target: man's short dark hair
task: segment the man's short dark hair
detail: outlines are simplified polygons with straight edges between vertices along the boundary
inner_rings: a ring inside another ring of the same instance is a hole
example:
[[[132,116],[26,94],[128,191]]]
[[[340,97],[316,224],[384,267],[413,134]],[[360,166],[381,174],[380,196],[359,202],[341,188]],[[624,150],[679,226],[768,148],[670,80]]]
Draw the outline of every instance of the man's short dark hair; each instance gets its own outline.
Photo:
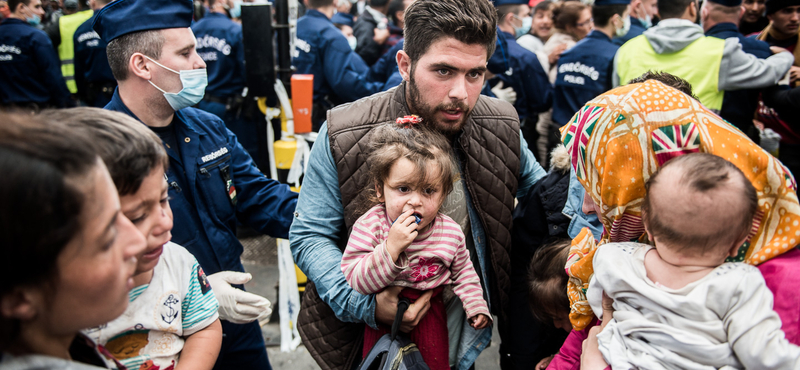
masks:
[[[386,6],[389,2],[389,0],[370,0],[369,2],[370,6],[374,8],[377,7],[381,7]]]
[[[128,64],[132,55],[137,52],[141,53],[157,60],[160,56],[165,40],[161,30],[148,30],[146,31],[134,32],[119,37],[109,42],[106,49],[109,64],[116,80],[123,81],[128,78]]]
[[[511,14],[517,15],[522,5],[518,4],[509,4],[497,6],[497,19],[498,23],[503,21],[502,20],[506,15]]]
[[[698,101],[700,100],[693,94],[692,85],[687,81],[681,78],[663,71],[647,71],[642,75],[629,81],[627,84],[640,83],[650,80],[655,80],[661,82],[666,85],[676,89]]]
[[[314,9],[318,9],[324,7],[333,5],[333,0],[307,0],[308,9],[309,8]]]
[[[16,11],[19,4],[28,5],[30,4],[31,0],[8,0],[7,3],[9,7],[9,8],[12,13]]]
[[[412,64],[420,59],[433,43],[444,37],[452,37],[461,42],[470,45],[479,44],[485,46],[487,53],[487,59],[494,53],[497,34],[497,14],[492,4],[487,0],[417,0],[406,9],[404,33],[405,37],[404,50],[410,57]]]
[[[658,1],[657,6],[660,18],[662,19],[679,18],[682,17],[687,7],[691,4],[696,2],[698,0],[668,0],[666,1]]]
[[[621,17],[627,9],[628,5],[596,5],[592,7],[592,17],[594,22],[596,26],[601,27],[606,27],[611,19],[615,14]]]

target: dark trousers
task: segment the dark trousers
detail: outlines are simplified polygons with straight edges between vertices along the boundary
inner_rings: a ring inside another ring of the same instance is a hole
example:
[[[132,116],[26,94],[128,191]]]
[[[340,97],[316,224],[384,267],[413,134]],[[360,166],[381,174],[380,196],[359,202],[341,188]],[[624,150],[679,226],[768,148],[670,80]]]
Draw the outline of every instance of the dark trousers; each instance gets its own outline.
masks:
[[[223,330],[223,339],[220,353],[214,367],[214,370],[236,370],[241,369],[264,370],[272,370],[268,357],[260,326],[257,321],[249,324],[235,324],[225,321],[221,321]]]

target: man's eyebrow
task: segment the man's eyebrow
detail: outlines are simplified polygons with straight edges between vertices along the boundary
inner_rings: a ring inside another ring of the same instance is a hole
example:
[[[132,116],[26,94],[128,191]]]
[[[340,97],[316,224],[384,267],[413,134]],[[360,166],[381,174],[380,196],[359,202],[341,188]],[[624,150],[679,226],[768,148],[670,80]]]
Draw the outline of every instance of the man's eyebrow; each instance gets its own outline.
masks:
[[[186,46],[181,49],[179,49],[178,54],[185,52],[187,52],[191,50],[196,48],[196,44],[194,43],[191,44]]]
[[[440,63],[435,63],[430,66],[430,69],[434,70],[441,69],[446,69],[456,71],[465,71],[452,65],[445,62],[438,62]],[[468,70],[468,72],[486,72],[487,70],[486,66],[481,66],[479,67],[473,68]]]

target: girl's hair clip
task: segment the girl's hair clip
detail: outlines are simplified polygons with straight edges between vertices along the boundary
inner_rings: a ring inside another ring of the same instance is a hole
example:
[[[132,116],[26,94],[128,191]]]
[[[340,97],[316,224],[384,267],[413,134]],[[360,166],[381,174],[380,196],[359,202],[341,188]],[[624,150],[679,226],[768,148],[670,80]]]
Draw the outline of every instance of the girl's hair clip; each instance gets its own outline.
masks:
[[[396,119],[396,123],[402,127],[405,128],[409,129],[422,122],[422,118],[416,115],[409,115],[411,116],[407,116],[401,117]]]

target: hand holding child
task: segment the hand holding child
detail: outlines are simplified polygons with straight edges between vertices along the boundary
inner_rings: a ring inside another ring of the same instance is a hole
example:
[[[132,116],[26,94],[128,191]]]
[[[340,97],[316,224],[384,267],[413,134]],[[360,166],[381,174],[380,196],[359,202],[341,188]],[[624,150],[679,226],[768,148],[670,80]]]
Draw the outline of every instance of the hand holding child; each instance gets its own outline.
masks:
[[[386,247],[394,262],[397,262],[399,255],[407,249],[416,237],[418,233],[416,220],[413,209],[409,209],[401,214],[392,225],[386,242]]]
[[[478,315],[471,317],[469,320],[472,327],[477,330],[479,329],[483,329],[487,327],[491,321],[486,315],[482,314],[478,314]]]

